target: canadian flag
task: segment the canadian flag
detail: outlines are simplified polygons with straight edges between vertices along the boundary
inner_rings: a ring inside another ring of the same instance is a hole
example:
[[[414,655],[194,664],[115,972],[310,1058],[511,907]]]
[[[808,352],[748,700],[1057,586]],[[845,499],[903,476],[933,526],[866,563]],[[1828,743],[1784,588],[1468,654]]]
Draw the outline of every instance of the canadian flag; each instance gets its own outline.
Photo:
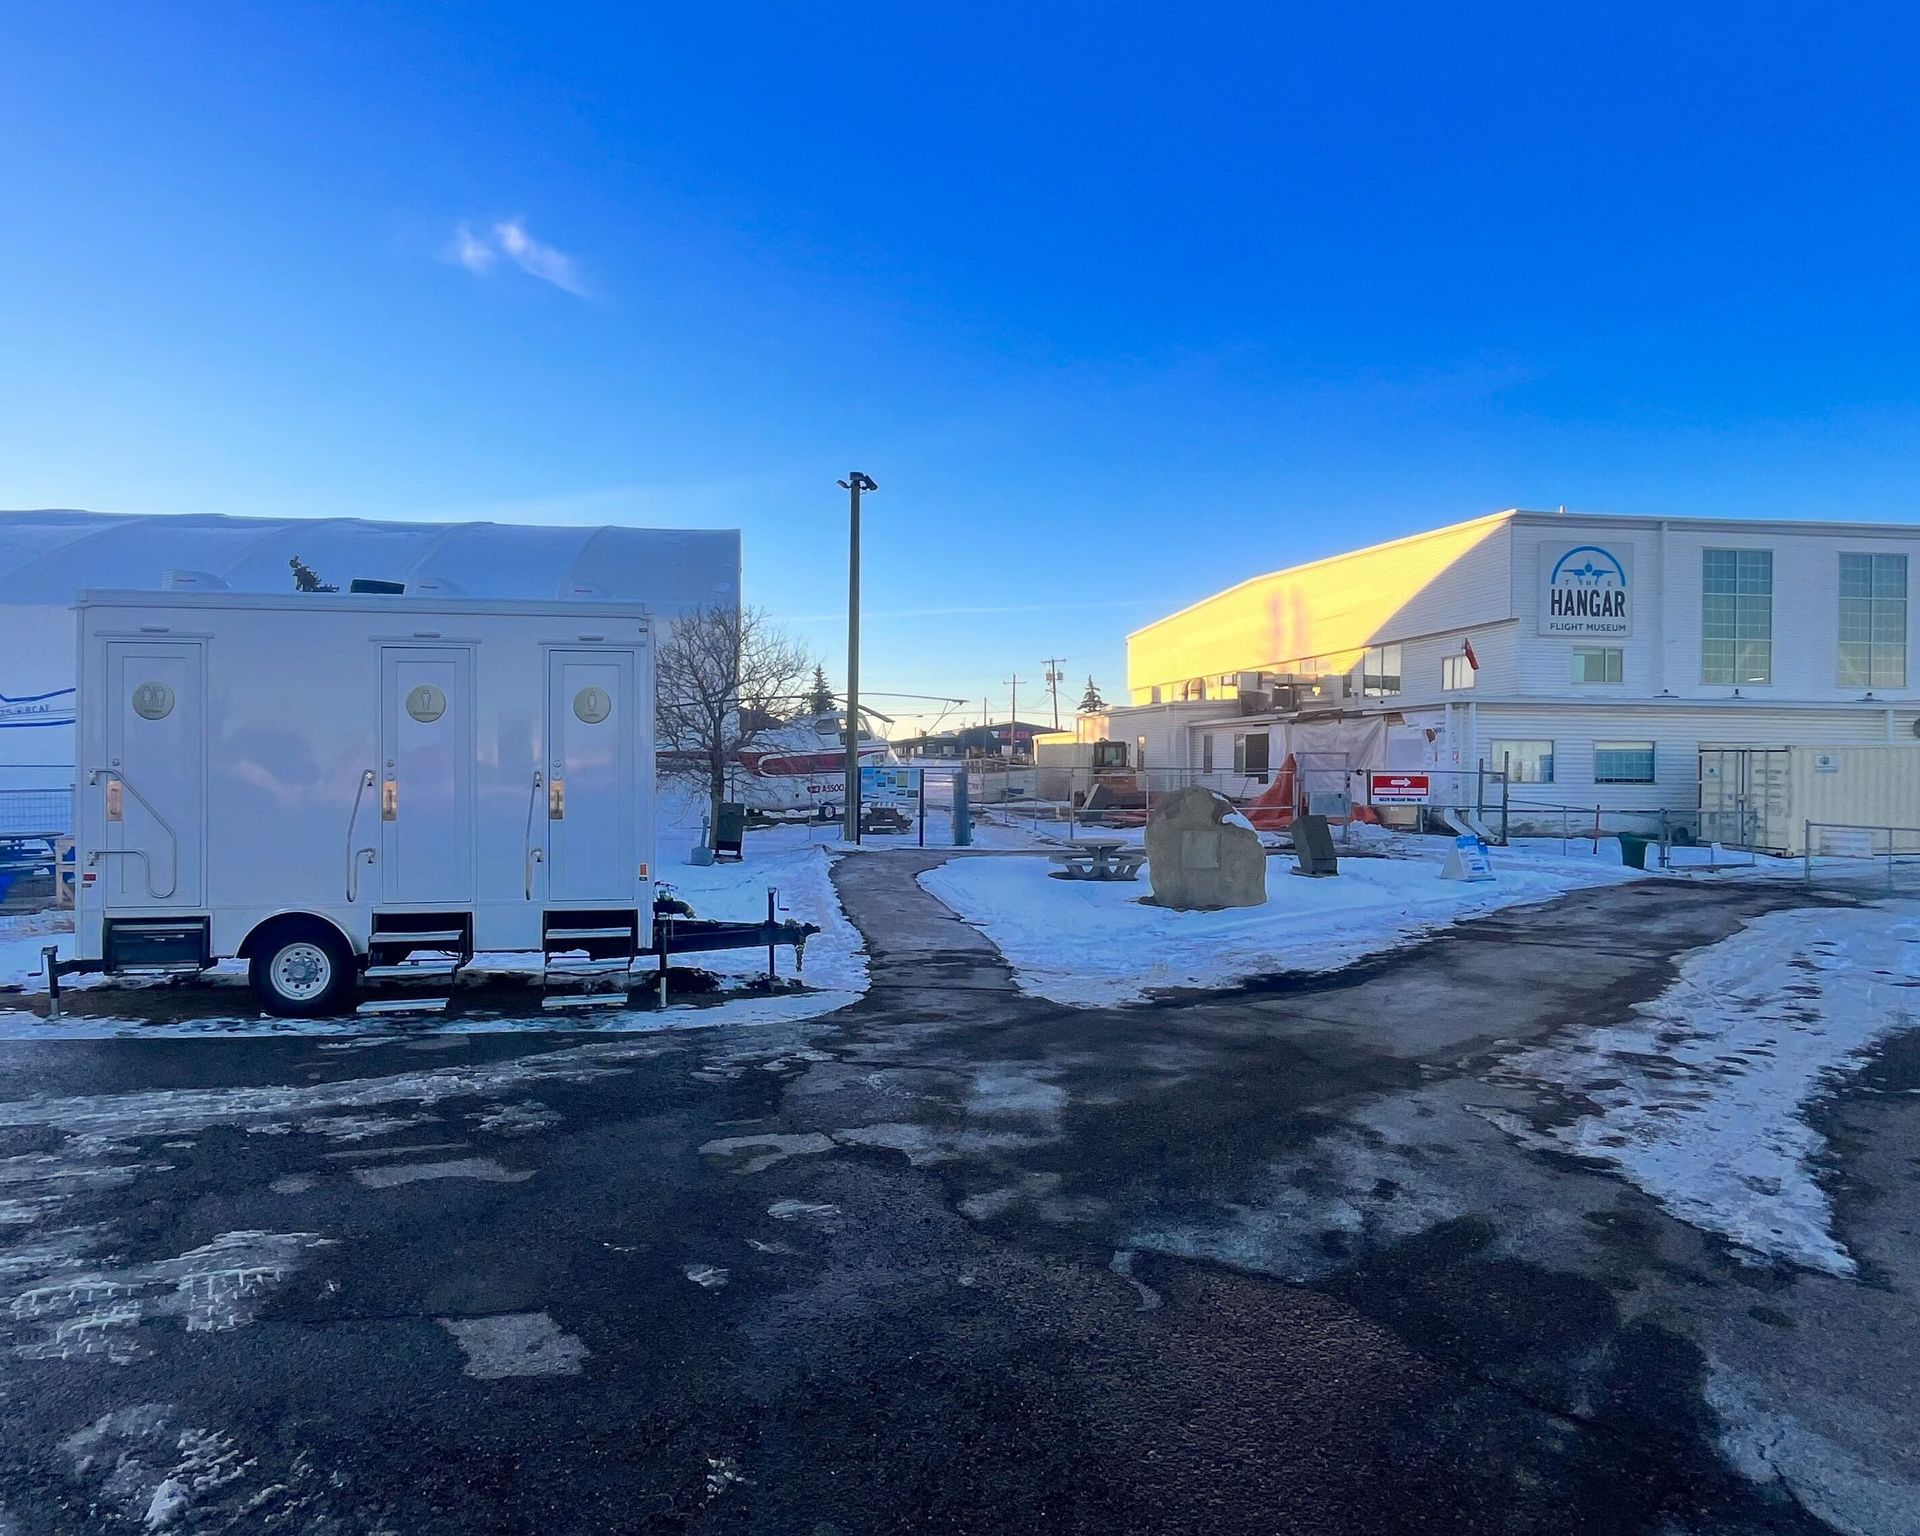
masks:
[[[1472,670],[1478,672],[1480,665],[1476,653],[1469,638],[1463,638],[1463,653]]]

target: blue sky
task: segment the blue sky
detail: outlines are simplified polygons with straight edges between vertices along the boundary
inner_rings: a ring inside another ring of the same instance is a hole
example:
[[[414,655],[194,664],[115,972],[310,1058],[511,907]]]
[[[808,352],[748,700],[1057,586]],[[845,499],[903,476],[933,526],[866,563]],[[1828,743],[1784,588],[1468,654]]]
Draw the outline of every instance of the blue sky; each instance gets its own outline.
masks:
[[[866,542],[868,684],[1006,703],[1006,677],[1037,678],[1047,654],[1119,693],[1125,630],[1252,573],[1514,504],[1659,514],[1915,518],[1920,462],[1916,14],[1911,7],[1225,7],[1095,5],[315,6],[15,6],[0,21],[0,505],[740,526],[750,598],[787,618],[842,674],[845,470],[875,475]]]

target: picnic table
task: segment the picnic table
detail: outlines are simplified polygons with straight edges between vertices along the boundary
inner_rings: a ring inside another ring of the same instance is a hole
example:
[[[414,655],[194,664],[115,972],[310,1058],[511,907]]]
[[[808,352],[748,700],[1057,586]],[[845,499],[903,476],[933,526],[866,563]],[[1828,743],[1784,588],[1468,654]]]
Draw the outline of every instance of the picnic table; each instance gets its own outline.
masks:
[[[1073,839],[1068,846],[1049,854],[1049,858],[1061,867],[1050,872],[1053,878],[1104,881],[1133,880],[1146,860],[1145,854],[1120,839]]]

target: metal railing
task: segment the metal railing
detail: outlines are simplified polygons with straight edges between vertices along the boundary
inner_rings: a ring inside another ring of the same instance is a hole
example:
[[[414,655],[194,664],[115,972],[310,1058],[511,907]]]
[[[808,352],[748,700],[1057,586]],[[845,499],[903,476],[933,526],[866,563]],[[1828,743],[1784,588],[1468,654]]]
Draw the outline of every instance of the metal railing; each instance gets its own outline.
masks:
[[[1892,895],[1907,891],[1920,891],[1920,828],[1808,821],[1803,823],[1803,879],[1807,885],[1868,886],[1876,892]]]
[[[1345,829],[1360,821],[1378,821],[1420,830],[1457,833],[1478,827],[1491,842],[1507,841],[1508,775],[1484,762],[1472,768],[1409,770],[1425,778],[1428,798],[1420,804],[1373,802],[1371,773],[1390,771],[1355,765],[1341,753],[1301,753],[1294,759],[1292,793],[1288,797],[1279,766],[1265,770],[1186,768],[1094,768],[1076,765],[1006,764],[989,759],[965,765],[972,802],[993,819],[1043,837],[1073,838],[1083,829],[1100,830],[1144,824],[1157,801],[1173,791],[1200,785],[1225,796],[1262,827],[1261,811],[1274,812],[1269,829],[1276,830],[1293,814],[1312,810]]]
[[[1513,836],[1559,838],[1563,854],[1584,843],[1594,852],[1604,840],[1622,837],[1638,837],[1661,850],[1656,858],[1648,858],[1649,867],[1751,867],[1757,861],[1750,837],[1758,823],[1750,823],[1747,836],[1726,837],[1731,825],[1721,812],[1719,821],[1705,818],[1697,808],[1675,807],[1620,809],[1599,805],[1529,799],[1512,797],[1507,807]],[[1674,849],[1721,849],[1706,863]]]

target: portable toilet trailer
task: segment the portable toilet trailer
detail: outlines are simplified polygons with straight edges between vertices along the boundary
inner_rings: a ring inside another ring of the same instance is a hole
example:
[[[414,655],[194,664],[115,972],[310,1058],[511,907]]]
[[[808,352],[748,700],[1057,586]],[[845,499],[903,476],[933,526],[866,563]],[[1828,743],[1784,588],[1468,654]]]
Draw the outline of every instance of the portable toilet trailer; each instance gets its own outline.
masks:
[[[259,1001],[276,1014],[305,1015],[336,1010],[359,981],[450,980],[479,951],[541,952],[548,977],[606,973],[621,981],[653,940],[654,813],[653,634],[648,608],[631,603],[403,596],[105,591],[79,595],[76,959],[61,969],[190,975],[223,958],[244,957]]]

